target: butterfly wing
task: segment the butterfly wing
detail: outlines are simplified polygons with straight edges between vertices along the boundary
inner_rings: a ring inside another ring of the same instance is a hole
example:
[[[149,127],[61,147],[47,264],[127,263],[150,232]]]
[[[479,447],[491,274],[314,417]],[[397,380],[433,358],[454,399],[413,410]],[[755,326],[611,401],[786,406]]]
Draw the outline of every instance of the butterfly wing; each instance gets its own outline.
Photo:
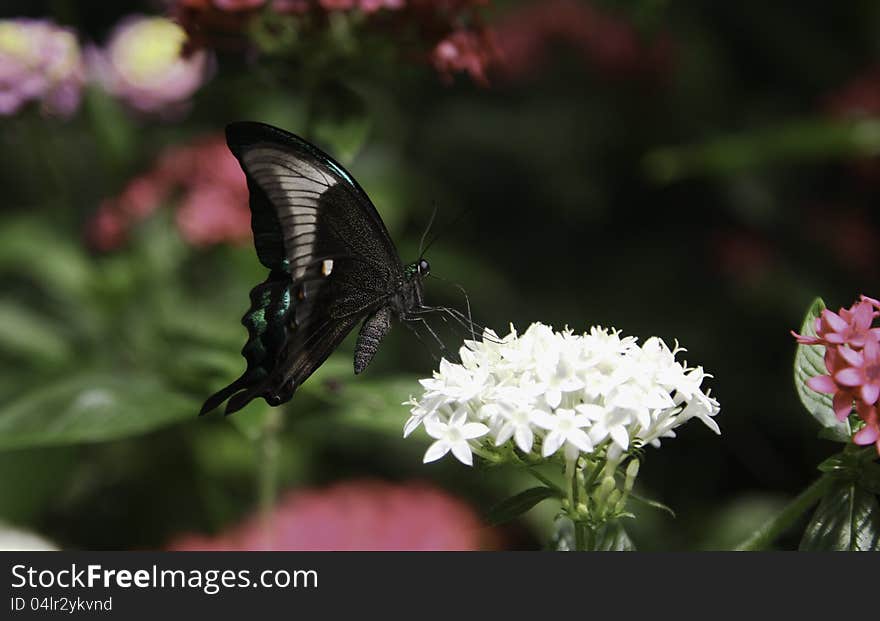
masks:
[[[313,145],[281,129],[258,123],[234,123],[227,127],[227,143],[247,175],[255,245],[259,261],[271,270],[268,279],[251,291],[251,307],[242,319],[250,334],[242,353],[248,364],[243,376],[207,400],[201,413],[209,411],[228,399],[227,414],[237,410],[261,395],[274,406],[290,399],[298,386],[320,366],[363,316],[385,303],[403,276],[399,256],[385,227],[367,195],[343,167]]]

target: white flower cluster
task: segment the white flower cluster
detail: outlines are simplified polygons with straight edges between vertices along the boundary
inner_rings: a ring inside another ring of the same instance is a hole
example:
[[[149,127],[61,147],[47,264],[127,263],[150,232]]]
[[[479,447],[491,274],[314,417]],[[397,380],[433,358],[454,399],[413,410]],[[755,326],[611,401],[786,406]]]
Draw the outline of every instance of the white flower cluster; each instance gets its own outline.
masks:
[[[713,418],[719,411],[719,403],[700,388],[704,378],[709,377],[701,367],[690,368],[675,359],[681,348],[670,350],[660,338],[652,337],[639,346],[635,337],[621,337],[619,331],[596,327],[583,335],[567,330],[561,333],[537,322],[519,336],[511,325],[511,333],[502,338],[487,330],[482,341],[466,341],[460,352],[460,365],[443,360],[431,379],[419,380],[425,391],[419,400],[412,397],[405,405],[411,405],[411,416],[404,426],[404,438],[410,435],[420,424],[435,441],[424,455],[424,462],[435,461],[450,452],[461,462],[471,466],[473,449],[495,451],[511,441],[525,455],[534,451],[547,458],[562,449],[568,461],[605,447],[609,456],[622,454],[635,440],[659,446],[659,437],[675,437],[674,429],[692,417],[697,417],[716,433],[721,433]]]

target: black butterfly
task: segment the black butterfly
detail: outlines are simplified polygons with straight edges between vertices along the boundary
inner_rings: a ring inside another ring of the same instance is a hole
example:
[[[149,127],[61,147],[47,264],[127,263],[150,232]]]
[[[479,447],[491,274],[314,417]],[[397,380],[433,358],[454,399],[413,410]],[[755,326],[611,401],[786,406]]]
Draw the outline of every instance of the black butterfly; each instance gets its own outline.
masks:
[[[354,357],[354,373],[360,373],[369,365],[394,318],[425,323],[420,314],[434,309],[424,306],[422,284],[431,267],[423,258],[404,267],[382,220],[365,192],[344,168],[312,144],[279,128],[255,122],[238,122],[226,127],[227,144],[246,174],[250,197],[253,235],[258,258],[270,271],[268,278],[250,291],[251,307],[241,320],[250,335],[242,351],[248,365],[241,377],[206,400],[200,414],[206,414],[228,399],[226,414],[234,413],[259,396],[272,406],[290,401],[296,389],[325,361],[357,323],[364,320],[358,336]]]

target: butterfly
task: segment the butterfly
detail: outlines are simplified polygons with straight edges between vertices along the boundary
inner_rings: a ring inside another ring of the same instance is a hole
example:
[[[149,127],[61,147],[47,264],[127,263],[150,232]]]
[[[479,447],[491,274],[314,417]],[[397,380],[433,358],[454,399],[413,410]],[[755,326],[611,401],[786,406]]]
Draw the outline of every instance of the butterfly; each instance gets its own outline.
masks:
[[[226,126],[226,142],[246,175],[254,243],[259,261],[269,270],[268,278],[250,291],[251,306],[242,319],[249,337],[241,352],[248,366],[240,377],[207,399],[199,414],[205,414],[226,402],[225,414],[235,413],[257,397],[274,406],[290,401],[298,387],[323,363],[357,324],[361,323],[354,354],[354,373],[359,374],[369,365],[394,319],[426,324],[422,314],[433,309],[423,303],[423,280],[430,274],[430,265],[423,257],[404,266],[378,212],[363,189],[339,163],[311,143],[282,129],[257,122],[237,122]]]

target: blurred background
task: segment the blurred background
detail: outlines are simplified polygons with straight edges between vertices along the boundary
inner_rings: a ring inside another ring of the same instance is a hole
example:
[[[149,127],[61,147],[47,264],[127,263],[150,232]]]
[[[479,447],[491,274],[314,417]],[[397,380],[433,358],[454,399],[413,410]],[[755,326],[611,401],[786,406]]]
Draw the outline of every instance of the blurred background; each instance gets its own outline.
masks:
[[[821,294],[831,307],[849,304],[860,293],[877,296],[880,237],[875,207],[880,178],[880,3],[675,3],[662,0],[194,0],[126,2],[11,0],[3,3],[0,34],[0,522],[68,549],[240,548],[543,548],[554,509],[545,502],[515,523],[489,528],[483,519],[491,505],[532,484],[520,472],[488,468],[475,472],[452,460],[422,466],[427,437],[401,439],[406,399],[436,364],[407,330],[393,330],[366,374],[352,376],[350,338],[285,407],[271,411],[262,401],[229,418],[196,416],[203,399],[241,374],[248,290],[266,276],[252,249],[244,177],[222,141],[225,123],[245,119],[266,121],[313,140],[341,160],[370,194],[406,261],[412,259],[435,206],[439,236],[428,255],[434,273],[468,289],[475,319],[500,331],[537,321],[583,330],[594,324],[613,325],[628,334],[680,340],[690,361],[715,374],[709,385],[722,405],[720,439],[701,425],[685,426],[677,438],[645,452],[639,491],[674,508],[677,518],[641,505],[629,530],[639,550],[719,549],[735,544],[815,477],[815,464],[835,451],[799,404],[790,376],[796,330],[811,299]],[[427,293],[431,303],[464,306],[456,288],[431,280]],[[268,541],[260,524],[274,514],[282,534]],[[796,547],[797,531],[778,545]],[[454,348],[462,335],[443,333]]]

